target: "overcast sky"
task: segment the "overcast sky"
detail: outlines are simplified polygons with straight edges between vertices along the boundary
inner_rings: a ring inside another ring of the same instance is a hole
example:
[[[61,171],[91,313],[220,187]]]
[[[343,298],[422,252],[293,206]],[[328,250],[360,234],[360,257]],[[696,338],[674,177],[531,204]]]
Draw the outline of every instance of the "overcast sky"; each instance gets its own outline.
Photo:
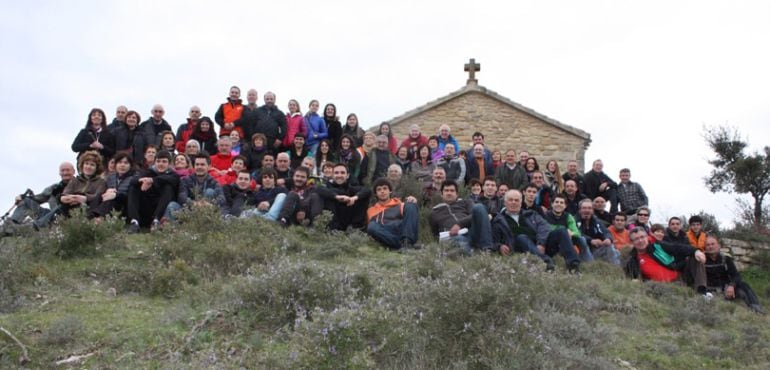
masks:
[[[619,168],[628,167],[650,195],[654,221],[703,209],[717,215],[723,223],[733,219],[734,200],[732,195],[713,195],[704,188],[702,178],[710,169],[706,161],[711,155],[701,136],[703,125],[729,124],[738,127],[755,149],[770,142],[770,1],[505,1],[495,2],[401,1],[283,1],[267,2],[151,1],[97,1],[4,2],[0,7],[0,118],[4,133],[0,138],[5,157],[0,166],[6,179],[0,182],[0,207],[11,207],[13,196],[30,187],[37,192],[57,179],[58,163],[76,158],[69,147],[92,107],[103,107],[111,121],[116,105],[125,104],[146,119],[154,102],[165,105],[167,119],[175,129],[184,120],[191,105],[198,105],[212,117],[232,84],[259,92],[274,91],[283,110],[289,98],[297,98],[304,109],[310,99],[335,103],[341,116],[355,111],[366,128],[462,87],[467,77],[462,66],[472,57],[482,64],[478,83],[534,110],[591,133],[592,141],[586,159],[603,158],[606,171],[616,180]]]

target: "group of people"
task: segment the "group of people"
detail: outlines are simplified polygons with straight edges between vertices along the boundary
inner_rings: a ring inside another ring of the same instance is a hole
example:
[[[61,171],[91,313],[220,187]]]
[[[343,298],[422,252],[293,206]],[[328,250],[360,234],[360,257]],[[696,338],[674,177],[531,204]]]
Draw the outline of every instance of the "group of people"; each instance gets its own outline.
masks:
[[[481,132],[474,133],[470,145],[463,149],[445,124],[433,135],[427,136],[414,124],[400,141],[386,122],[370,133],[360,127],[356,113],[347,115],[344,126],[339,120],[336,105],[329,103],[319,113],[319,101],[311,100],[304,115],[297,100],[289,100],[286,114],[277,107],[275,93],[264,93],[264,105],[257,105],[257,90],[248,90],[245,105],[240,98],[240,88],[233,86],[211,121],[196,105],[190,108],[188,118],[174,132],[161,105],[152,106],[150,119],[142,122],[139,113],[120,105],[111,124],[101,109],[90,110],[85,126],[75,138],[71,149],[78,154],[77,167],[66,161],[59,166],[60,180],[39,193],[26,192],[16,198],[17,208],[4,224],[11,227],[28,224],[39,230],[80,207],[95,222],[115,213],[124,218],[131,234],[146,228],[157,232],[170,222],[176,222],[180,212],[194,212],[205,207],[217,207],[225,218],[262,217],[283,226],[308,225],[325,209],[334,215],[327,228],[341,231],[360,229],[388,248],[395,250],[419,249],[420,207],[430,207],[429,224],[438,241],[452,243],[469,255],[476,251],[502,254],[531,253],[544,261],[547,271],[554,271],[556,255],[563,257],[569,273],[579,273],[581,264],[598,259],[621,266],[621,250],[631,250],[625,265],[627,276],[649,280],[686,282],[707,298],[718,292],[728,299],[741,298],[754,310],[762,312],[756,296],[741,279],[731,258],[721,253],[718,240],[702,231],[702,220],[696,216],[688,220],[689,230],[683,231],[681,218],[670,218],[668,227],[650,224],[649,200],[641,185],[631,181],[630,169],[621,169],[618,183],[604,172],[602,160],[593,161],[591,170],[579,174],[577,160],[569,160],[563,174],[556,159],[551,159],[541,168],[537,158],[526,151],[489,149]]]

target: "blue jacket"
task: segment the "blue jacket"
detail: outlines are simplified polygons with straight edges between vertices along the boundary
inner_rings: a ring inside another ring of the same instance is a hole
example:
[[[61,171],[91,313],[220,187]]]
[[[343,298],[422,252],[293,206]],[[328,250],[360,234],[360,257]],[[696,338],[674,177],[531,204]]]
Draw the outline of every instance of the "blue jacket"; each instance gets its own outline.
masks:
[[[450,135],[448,137],[445,141],[439,134],[438,139],[439,148],[443,151],[446,144],[450,143],[454,144],[456,154],[460,152],[460,148],[458,143],[454,136]]]
[[[316,113],[309,113],[304,116],[304,121],[307,128],[308,135],[306,141],[306,145],[309,146],[315,145],[315,144],[328,137],[328,133],[327,129],[326,124],[323,118]]]

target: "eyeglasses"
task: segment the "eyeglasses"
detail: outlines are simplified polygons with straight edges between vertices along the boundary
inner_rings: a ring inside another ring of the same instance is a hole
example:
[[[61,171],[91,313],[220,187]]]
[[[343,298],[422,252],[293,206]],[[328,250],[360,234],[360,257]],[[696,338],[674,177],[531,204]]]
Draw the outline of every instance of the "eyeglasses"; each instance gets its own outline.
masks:
[[[637,216],[642,217],[648,217],[651,215],[644,213],[640,213],[638,214],[637,215]]]
[[[646,239],[648,237],[643,235],[641,236],[639,236],[631,238],[631,241],[634,242],[640,240]]]
[[[153,110],[153,113],[162,113],[165,111],[161,110]]]

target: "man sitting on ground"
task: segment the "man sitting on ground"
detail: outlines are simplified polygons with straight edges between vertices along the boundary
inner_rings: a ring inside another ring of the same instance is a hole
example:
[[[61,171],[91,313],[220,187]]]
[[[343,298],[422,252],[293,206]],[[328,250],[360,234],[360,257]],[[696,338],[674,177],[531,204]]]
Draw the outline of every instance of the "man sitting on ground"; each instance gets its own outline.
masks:
[[[255,195],[251,187],[251,177],[248,170],[242,169],[238,174],[235,182],[224,186],[223,188],[224,200],[221,211],[224,217],[238,217],[242,215],[245,207],[256,205]]]
[[[157,230],[160,225],[160,220],[164,214],[168,205],[177,195],[180,181],[178,175],[169,167],[173,156],[167,151],[161,151],[156,155],[154,166],[144,171],[139,175],[131,180],[131,184],[128,191],[127,210],[127,219],[129,223],[129,233],[138,233],[141,227],[151,226],[151,231]]]
[[[256,208],[244,211],[241,217],[259,216],[274,221],[276,221],[283,206],[286,196],[286,190],[284,187],[276,186],[276,171],[271,167],[263,167],[260,174],[261,185],[255,196]]]
[[[441,167],[435,167],[432,173],[432,182],[427,186],[423,189],[422,196],[422,202],[423,206],[429,206],[431,207],[441,203],[442,199],[441,194],[441,186],[446,179],[446,171]]]
[[[606,211],[606,200],[600,196],[595,198],[593,202],[594,208],[594,214],[602,223],[605,227],[609,227],[613,220],[612,214]]]
[[[579,209],[579,204],[582,200],[587,198],[584,194],[578,192],[578,183],[574,180],[565,180],[565,192],[567,203],[567,207],[566,211],[574,216],[578,217]]]
[[[282,226],[311,224],[314,218],[322,212],[323,204],[321,199],[317,193],[315,187],[307,183],[311,173],[307,167],[299,167],[293,171],[292,187],[287,195],[278,219]]]
[[[603,172],[603,162],[597,159],[593,163],[592,170],[587,172],[584,176],[585,186],[585,193],[588,198],[593,199],[599,196],[601,196],[607,201],[611,203],[610,213],[617,213],[619,209],[617,194],[617,185],[607,174]]]
[[[668,224],[668,228],[665,230],[664,241],[669,242],[682,244],[689,245],[689,240],[686,233],[682,229],[682,220],[678,217],[674,216],[669,219]]]
[[[486,210],[482,204],[475,204],[470,200],[465,200],[458,197],[459,188],[456,182],[447,179],[441,186],[441,193],[443,202],[433,207],[430,216],[430,223],[433,234],[438,237],[440,241],[450,241],[458,244],[463,251],[468,255],[472,254],[473,248],[485,251],[491,251],[493,246],[490,223]]]
[[[379,242],[391,249],[397,250],[420,249],[421,245],[417,244],[419,221],[419,213],[417,205],[417,199],[411,196],[407,197],[405,202],[391,196],[392,186],[388,180],[382,178],[374,181],[373,186],[377,202],[367,210],[367,216],[368,222],[367,233]]]
[[[747,283],[743,281],[739,272],[738,272],[732,257],[723,255],[720,250],[720,244],[716,237],[707,235],[705,243],[705,250],[706,260],[705,267],[709,289],[715,292],[722,292],[726,300],[733,300],[737,297],[743,300],[751,310],[757,313],[765,314],[759,303],[758,297]]]
[[[595,257],[606,261],[615,265],[620,265],[620,254],[613,244],[613,240],[611,235],[604,225],[599,220],[594,214],[594,206],[589,198],[580,202],[580,216],[577,225],[583,237],[591,248]]]
[[[518,189],[508,190],[504,197],[505,207],[495,218],[493,222],[493,232],[495,243],[501,254],[508,255],[512,250],[521,253],[529,252],[538,256],[545,262],[547,271],[552,271],[555,267],[552,257],[559,253],[564,257],[569,273],[579,273],[580,259],[572,245],[566,228],[552,228],[540,215],[530,210],[521,210],[522,194]]]
[[[46,226],[52,221],[60,206],[59,199],[64,189],[75,175],[75,169],[73,164],[69,162],[64,162],[59,165],[59,171],[60,181],[45,188],[41,193],[33,194],[30,190],[24,194],[16,196],[15,201],[16,208],[10,216],[11,223],[4,224],[4,233],[9,235],[15,233],[15,226],[25,223],[25,219],[30,218],[38,228]],[[43,203],[48,203],[49,208],[42,207]]]
[[[489,176],[484,179],[482,186],[482,192],[477,199],[476,203],[483,205],[492,219],[497,215],[504,206],[502,198],[497,197],[497,184],[494,177]]]
[[[533,183],[528,184],[523,193],[523,198],[522,209],[527,210],[531,210],[535,212],[544,217],[546,213],[547,209],[545,210],[541,207],[537,205],[537,198],[539,191],[539,187]]]
[[[700,250],[705,250],[706,233],[702,232],[702,228],[703,220],[701,216],[695,215],[689,218],[688,222],[689,226],[688,228],[687,235],[690,245]]]
[[[210,157],[211,169],[219,172],[219,175],[224,175],[230,169],[232,162],[233,157],[232,154],[232,144],[231,139],[227,136],[223,136],[218,139],[217,145],[218,153]]]
[[[623,213],[619,213],[614,216],[613,223],[609,230],[615,243],[615,247],[619,250],[622,250],[627,247],[632,247],[628,230],[626,227],[627,216]]]
[[[324,202],[324,209],[331,211],[333,215],[332,221],[327,225],[330,230],[335,230],[344,231],[351,227],[359,229],[363,229],[365,223],[364,218],[364,214],[372,192],[368,188],[352,184],[349,180],[348,166],[345,164],[335,164],[333,171],[333,180],[322,187],[316,187],[316,191]]]
[[[179,187],[179,193],[176,201],[170,202],[165,213],[165,219],[169,221],[176,221],[176,214],[180,209],[186,205],[190,207],[215,205],[221,207],[225,200],[222,187],[209,173],[211,160],[207,153],[199,153],[193,157],[194,171],[193,175],[181,179]]]
[[[707,289],[707,279],[704,264],[706,260],[705,254],[701,251],[689,246],[661,242],[650,244],[647,234],[643,228],[638,227],[630,230],[630,237],[634,247],[631,252],[630,257],[625,267],[625,272],[628,277],[635,279],[651,280],[661,282],[681,281],[694,288],[700,294],[709,297]]]
[[[584,238],[577,225],[576,218],[572,215],[566,212],[566,198],[562,195],[556,195],[553,200],[552,209],[545,213],[544,218],[548,223],[552,230],[559,229],[566,229],[571,241],[579,250],[579,255],[582,262],[592,262],[594,259],[588,240]]]

